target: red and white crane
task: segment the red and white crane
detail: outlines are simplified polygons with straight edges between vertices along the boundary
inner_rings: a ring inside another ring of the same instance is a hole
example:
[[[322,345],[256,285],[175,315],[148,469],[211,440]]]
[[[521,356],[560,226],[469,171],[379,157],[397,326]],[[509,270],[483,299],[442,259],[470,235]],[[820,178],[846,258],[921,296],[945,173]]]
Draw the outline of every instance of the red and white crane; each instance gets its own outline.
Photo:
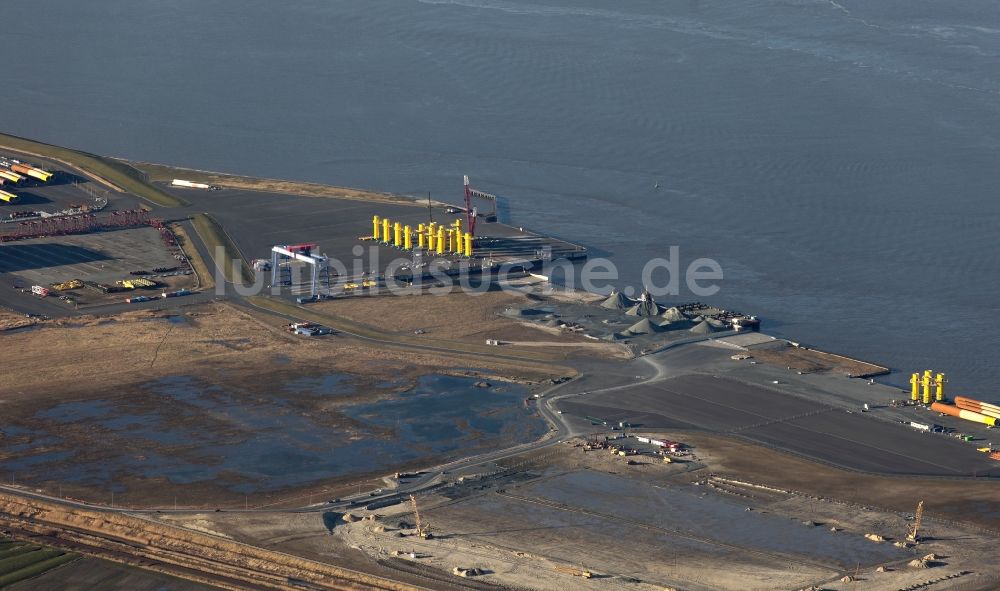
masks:
[[[471,187],[468,175],[464,175],[464,185],[465,207],[467,215],[467,231],[475,237],[475,230],[477,214],[477,210],[473,205],[473,198],[485,199],[493,202],[493,214],[495,216],[497,196],[480,191]]]

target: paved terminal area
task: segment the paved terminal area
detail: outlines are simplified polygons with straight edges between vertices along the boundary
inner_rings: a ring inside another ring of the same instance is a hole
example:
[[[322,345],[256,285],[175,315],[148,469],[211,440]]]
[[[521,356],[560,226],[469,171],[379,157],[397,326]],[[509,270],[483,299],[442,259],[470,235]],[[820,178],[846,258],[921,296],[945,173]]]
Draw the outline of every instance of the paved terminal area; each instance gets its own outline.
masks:
[[[158,231],[151,227],[135,228],[66,236],[49,237],[13,242],[0,247],[0,273],[15,273],[30,286],[36,284],[46,286],[76,278],[103,283],[110,283],[130,277],[129,272],[135,270],[148,270],[158,267],[174,267],[179,264],[163,246]]]
[[[224,226],[247,259],[270,258],[270,248],[277,244],[318,243],[321,253],[344,262],[349,272],[353,271],[354,260],[360,260],[361,270],[384,269],[387,263],[397,258],[413,259],[410,252],[359,239],[371,235],[373,214],[415,228],[421,223],[427,223],[431,215],[436,223],[450,223],[457,219],[464,219],[464,213],[447,213],[443,207],[437,206],[429,213],[425,203],[406,204],[292,195],[233,189],[211,191],[178,188],[162,185],[164,189],[190,202],[191,210],[209,213]],[[536,258],[537,251],[548,246],[556,257],[578,251],[571,243],[538,235],[499,223],[487,223],[480,219],[477,223],[477,236],[482,237],[475,256],[493,256],[498,262]],[[362,256],[358,257],[353,250],[359,245],[363,246]],[[368,249],[375,248],[379,256],[376,262]]]
[[[924,433],[900,422],[909,414],[928,421],[926,410],[888,408],[887,404],[900,390],[834,375],[781,376],[781,369],[731,360],[732,350],[697,344],[677,348],[654,357],[649,363],[658,366],[661,378],[648,380],[649,375],[638,375],[635,385],[607,389],[601,379],[576,386],[586,392],[557,402],[559,410],[588,422],[587,416],[605,420],[611,426],[623,421],[647,429],[691,428],[730,434],[851,469],[894,474],[923,474],[947,476],[1000,476],[1000,464],[977,451],[993,434],[983,428],[979,442],[964,442],[944,434]],[[977,429],[974,424],[962,421],[945,425],[966,431]],[[862,400],[868,401],[873,410],[861,413]],[[634,367],[649,372],[649,367]]]

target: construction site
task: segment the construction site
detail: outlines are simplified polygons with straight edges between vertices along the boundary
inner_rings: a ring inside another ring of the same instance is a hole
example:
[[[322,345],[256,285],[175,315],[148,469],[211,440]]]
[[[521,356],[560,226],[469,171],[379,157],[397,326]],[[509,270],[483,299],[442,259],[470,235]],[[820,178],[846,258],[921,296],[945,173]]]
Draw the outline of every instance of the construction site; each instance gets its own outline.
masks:
[[[587,248],[497,220],[496,197],[463,181],[449,198],[427,199],[117,161],[18,143],[0,162],[0,171],[22,176],[0,208],[0,305],[5,354],[0,392],[0,538],[0,579],[15,589],[60,589],[74,576],[105,589],[676,589],[986,590],[1000,587],[1000,522],[999,400],[951,390],[943,370],[916,370],[906,390],[874,381],[890,368],[769,336],[760,318],[698,302],[658,302],[648,293],[599,295],[558,288],[536,272],[551,259],[584,260]],[[470,269],[505,288],[429,295]]]

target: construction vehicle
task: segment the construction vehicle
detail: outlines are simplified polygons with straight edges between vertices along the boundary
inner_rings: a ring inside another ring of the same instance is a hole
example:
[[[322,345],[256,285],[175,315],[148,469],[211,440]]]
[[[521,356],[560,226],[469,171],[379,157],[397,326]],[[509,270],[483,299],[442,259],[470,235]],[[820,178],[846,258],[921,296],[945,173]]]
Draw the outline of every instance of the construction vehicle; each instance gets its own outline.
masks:
[[[351,291],[357,289],[360,285],[354,282],[348,282],[342,287],[346,291]]]
[[[416,525],[416,534],[423,539],[431,539],[432,537],[429,524],[422,522],[419,512],[416,499],[414,495],[410,495],[410,499],[414,514]]]
[[[364,281],[363,279],[361,286],[366,289],[376,287],[378,282],[372,279],[365,279]]]
[[[581,577],[587,579],[593,578],[593,573],[586,569],[579,569],[571,567],[557,565],[555,568],[556,571],[563,573]]]
[[[920,541],[920,530],[923,512],[924,501],[920,500],[918,504],[915,513],[913,524],[909,529],[906,538],[910,542],[916,543]]]

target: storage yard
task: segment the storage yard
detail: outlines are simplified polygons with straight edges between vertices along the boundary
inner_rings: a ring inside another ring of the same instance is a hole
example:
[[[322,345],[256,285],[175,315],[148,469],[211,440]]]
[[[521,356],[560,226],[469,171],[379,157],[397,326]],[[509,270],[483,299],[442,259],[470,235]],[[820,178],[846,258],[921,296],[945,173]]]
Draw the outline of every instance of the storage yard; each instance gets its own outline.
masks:
[[[36,285],[46,287],[50,298],[71,298],[74,304],[83,305],[124,301],[131,296],[160,296],[162,292],[194,287],[197,279],[179,248],[163,241],[159,229],[147,226],[113,231],[32,239],[9,244],[4,247],[4,256],[0,263],[0,272],[22,280],[24,287]]]
[[[648,354],[668,346],[743,332],[751,332],[759,328],[759,318],[717,308],[698,302],[665,306],[658,303],[648,292],[643,292],[638,299],[629,298],[616,290],[604,298],[572,299],[559,301],[537,302],[529,306],[509,306],[502,312],[505,316],[528,322],[541,327],[577,334],[586,338],[627,346],[637,354]]]
[[[896,389],[834,374],[809,374],[762,364],[754,365],[752,359],[733,359],[732,349],[704,344],[696,344],[663,353],[653,362],[669,368],[683,367],[679,375],[645,384],[600,392],[601,384],[585,377],[575,388],[583,393],[560,402],[558,407],[577,421],[594,423],[586,417],[596,417],[613,424],[623,421],[646,428],[695,428],[730,434],[847,468],[893,474],[932,474],[946,476],[1000,476],[1000,464],[976,449],[993,442],[992,432],[975,430],[972,424],[948,423],[956,432],[977,433],[972,442],[943,434],[929,434],[911,427],[908,423],[927,421],[929,411],[916,407],[893,406],[891,401],[901,399],[903,393]],[[636,372],[649,369],[636,364]]]
[[[164,293],[186,293],[200,283],[187,256],[178,245],[172,230],[151,216],[149,206],[143,207],[135,196],[109,189],[80,173],[68,171],[64,165],[44,161],[44,175],[29,176],[18,172],[12,156],[0,156],[0,174],[22,174],[18,181],[5,180],[13,184],[17,199],[0,210],[0,241],[6,242],[0,262],[0,284],[13,290],[0,290],[0,305],[6,304],[35,313],[53,315],[117,303],[162,298]]]

